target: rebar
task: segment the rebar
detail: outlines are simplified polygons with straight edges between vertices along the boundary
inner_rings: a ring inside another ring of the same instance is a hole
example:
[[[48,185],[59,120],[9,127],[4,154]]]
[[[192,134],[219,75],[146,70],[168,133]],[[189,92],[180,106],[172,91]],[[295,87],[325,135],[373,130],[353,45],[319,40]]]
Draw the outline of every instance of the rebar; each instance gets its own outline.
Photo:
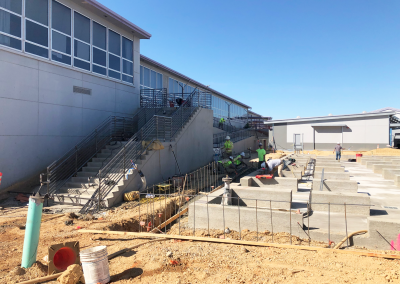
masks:
[[[347,243],[347,247],[349,247],[349,240],[348,236],[347,221],[346,203],[344,203],[345,219],[346,233],[347,241],[346,239]]]
[[[259,239],[258,236],[258,218],[257,205],[257,201],[259,200],[256,200],[256,222],[257,236],[257,243]]]
[[[240,214],[240,197],[237,198],[238,206],[238,211],[239,223],[239,227],[240,241],[241,239],[241,229]]]
[[[272,243],[274,242],[274,238],[273,227],[272,215],[272,211],[271,200],[270,201],[270,214],[271,228],[272,239]]]
[[[207,219],[208,233],[208,237],[210,235],[209,228],[209,215],[208,200],[208,195],[206,196],[207,198]]]
[[[193,225],[194,223],[193,232],[193,236],[195,236],[195,219],[196,221],[195,216],[195,204],[196,198],[194,198],[193,201],[194,201],[193,204],[193,210],[194,208],[193,213]]]
[[[292,214],[291,209],[292,202],[290,200],[290,207],[289,211],[290,219],[290,244],[292,244],[292,220],[291,222],[292,218]]]
[[[310,240],[311,242],[310,234],[310,230],[309,232],[310,227],[309,223],[310,219],[310,215],[308,214],[307,218],[308,226],[307,224],[308,232],[309,239],[308,243],[310,247]],[[307,209],[309,205],[307,201]]]
[[[222,199],[223,211],[223,225],[224,239],[226,239],[225,224],[225,220],[224,207],[225,199],[224,195],[222,195]]]
[[[330,203],[328,203],[328,242],[329,248],[331,248],[331,244],[330,231]]]

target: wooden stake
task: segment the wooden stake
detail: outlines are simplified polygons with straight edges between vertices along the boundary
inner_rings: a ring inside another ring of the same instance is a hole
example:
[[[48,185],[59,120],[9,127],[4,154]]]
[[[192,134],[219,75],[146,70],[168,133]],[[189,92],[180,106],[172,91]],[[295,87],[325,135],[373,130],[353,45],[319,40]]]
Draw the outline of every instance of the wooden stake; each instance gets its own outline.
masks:
[[[171,239],[177,239],[199,241],[206,242],[221,243],[241,245],[245,245],[266,247],[270,247],[292,249],[304,250],[311,251],[320,251],[330,253],[349,254],[382,258],[393,259],[400,259],[400,255],[381,254],[373,253],[369,253],[361,251],[343,250],[333,250],[328,248],[314,247],[292,245],[282,244],[276,244],[260,242],[237,240],[233,240],[221,239],[202,237],[184,236],[178,235],[159,235],[152,233],[139,233],[133,232],[111,231],[89,230],[84,230],[84,229],[77,232],[86,233],[109,234],[122,235],[126,235],[140,237],[153,237]]]

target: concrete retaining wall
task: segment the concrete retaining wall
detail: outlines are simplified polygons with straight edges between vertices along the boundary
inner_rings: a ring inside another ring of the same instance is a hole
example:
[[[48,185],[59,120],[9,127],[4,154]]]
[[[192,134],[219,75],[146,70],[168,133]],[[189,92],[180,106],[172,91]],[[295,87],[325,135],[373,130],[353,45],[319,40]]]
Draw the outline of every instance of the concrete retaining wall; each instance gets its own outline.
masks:
[[[357,193],[358,189],[358,185],[357,181],[347,180],[330,180],[328,179],[323,181],[323,191],[338,192],[340,192]],[[321,181],[320,179],[318,180],[314,179],[313,182],[312,188],[313,192],[315,191],[319,191],[321,185]]]
[[[350,180],[350,174],[346,172],[325,172],[324,170],[324,179],[333,180]],[[320,180],[322,175],[322,172],[316,172],[314,175],[314,181],[316,180]]]
[[[347,203],[346,209],[347,213],[353,213],[353,214],[369,216],[370,212],[370,206],[358,206],[361,205],[370,205],[370,198],[367,194],[351,193],[323,192],[316,191],[312,191],[312,209],[315,211],[321,211],[328,212],[328,204],[316,204],[319,203],[331,203],[330,208],[330,212],[337,212],[344,213],[345,211],[343,203]],[[349,205],[351,204],[358,204],[356,205]],[[341,205],[335,205],[339,203]]]
[[[297,192],[298,186],[298,179],[296,178],[282,177],[277,177],[270,179],[258,179],[254,177],[253,176],[253,181],[259,185],[261,187],[276,187],[280,188],[289,189],[293,191],[293,192]]]
[[[369,238],[362,241],[365,241],[368,248],[384,250],[391,250],[391,246],[379,235],[379,233],[389,242],[394,241],[395,245],[400,231],[400,220],[396,219],[392,219],[379,217],[368,217],[368,232]]]
[[[271,231],[271,211],[268,209],[261,209],[257,210],[257,219],[256,216],[256,210],[252,208],[233,206],[223,206],[215,204],[208,204],[208,216],[207,213],[207,204],[203,204],[203,199],[190,204],[188,222],[189,227],[199,229],[207,229],[208,227],[211,229],[223,230],[227,227],[232,230],[239,231],[246,229],[253,231]],[[274,232],[290,232],[290,213],[291,215],[291,226],[293,232],[297,232],[298,223],[303,226],[303,215],[288,212],[272,210],[272,223]],[[240,211],[240,223],[239,220],[239,209]],[[257,228],[256,218],[258,221],[258,226]]]
[[[237,187],[232,187],[233,193],[232,197],[236,198],[240,198],[240,203],[242,206],[262,208],[270,208],[270,204],[269,200],[271,200],[271,204],[272,208],[279,209],[283,209],[290,210],[292,199],[292,191],[289,189],[282,189],[264,188],[246,187],[241,186]],[[235,204],[237,204],[237,200],[234,200]]]

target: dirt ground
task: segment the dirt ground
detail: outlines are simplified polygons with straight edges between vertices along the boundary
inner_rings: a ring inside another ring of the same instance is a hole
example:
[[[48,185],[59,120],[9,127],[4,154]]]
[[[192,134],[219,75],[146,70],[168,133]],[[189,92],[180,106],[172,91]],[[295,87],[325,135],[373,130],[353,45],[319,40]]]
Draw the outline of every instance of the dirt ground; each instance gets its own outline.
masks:
[[[343,254],[275,248],[244,246],[174,240],[168,240],[149,243],[127,252],[109,261],[111,283],[315,283],[385,283],[389,282],[400,283],[400,260],[392,260]],[[38,262],[30,269],[20,269],[23,245],[26,208],[0,211],[0,250],[2,254],[0,261],[0,283],[11,284],[47,275],[47,264],[43,259],[47,254],[48,246],[69,241],[79,241],[81,249],[102,245],[106,245],[109,254],[134,245],[142,243],[148,240],[116,235],[82,233],[76,229],[78,225],[85,229],[136,231],[138,227],[138,207],[131,201],[109,211],[96,220],[91,216],[84,216],[86,219],[73,219],[73,225],[68,226],[63,223],[71,218],[66,215],[44,215],[43,220],[37,258]],[[234,239],[257,240],[257,233],[244,230],[240,232],[231,232],[224,237]],[[289,243],[289,235],[285,233],[275,233],[274,243]],[[181,219],[180,231],[181,235],[192,235],[193,231],[185,225],[188,218]],[[259,241],[272,242],[272,234],[267,231],[258,233]],[[292,236],[293,245],[308,245],[308,240],[303,240]],[[179,226],[177,222],[169,229],[168,234],[179,234]],[[219,238],[224,235],[222,231],[210,230],[210,237]],[[196,236],[208,236],[208,230],[196,230]],[[325,243],[312,241],[310,246],[327,247]],[[167,204],[172,214],[175,203],[171,200]],[[155,211],[160,208],[159,202],[155,202]],[[170,212],[163,209],[161,203],[161,212]],[[50,281],[46,283],[59,283],[56,281]],[[156,225],[164,220],[155,221]],[[141,204],[141,210],[147,207]]]

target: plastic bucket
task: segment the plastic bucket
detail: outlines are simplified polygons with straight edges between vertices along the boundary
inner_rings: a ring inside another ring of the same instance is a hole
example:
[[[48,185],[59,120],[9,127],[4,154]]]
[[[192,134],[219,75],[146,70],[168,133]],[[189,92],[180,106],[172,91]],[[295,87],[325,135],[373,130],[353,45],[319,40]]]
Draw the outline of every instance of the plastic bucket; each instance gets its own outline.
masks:
[[[99,284],[97,283],[105,284],[110,281],[110,277],[108,260],[107,247],[105,246],[96,246],[98,247],[91,248],[80,252],[80,258],[82,265],[85,281],[86,284]]]
[[[356,161],[359,162],[360,162],[361,159],[360,158],[364,155],[360,154],[356,154]]]

